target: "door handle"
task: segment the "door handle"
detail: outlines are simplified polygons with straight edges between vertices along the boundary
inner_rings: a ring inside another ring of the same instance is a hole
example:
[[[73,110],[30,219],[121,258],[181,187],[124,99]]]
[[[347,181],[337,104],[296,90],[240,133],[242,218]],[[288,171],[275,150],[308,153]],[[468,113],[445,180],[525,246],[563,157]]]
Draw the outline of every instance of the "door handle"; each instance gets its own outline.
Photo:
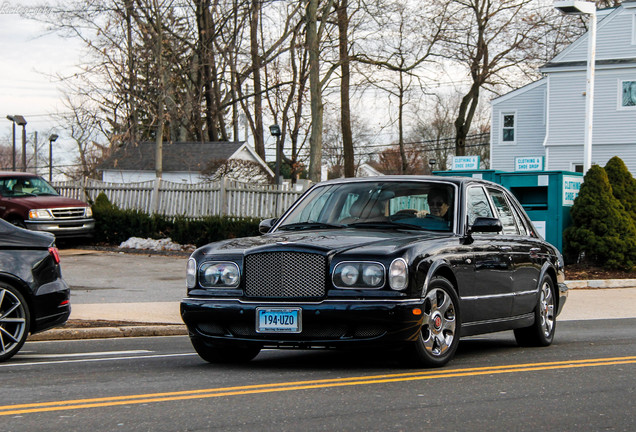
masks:
[[[506,252],[510,252],[512,251],[512,247],[508,246],[502,246],[501,245],[500,250]]]

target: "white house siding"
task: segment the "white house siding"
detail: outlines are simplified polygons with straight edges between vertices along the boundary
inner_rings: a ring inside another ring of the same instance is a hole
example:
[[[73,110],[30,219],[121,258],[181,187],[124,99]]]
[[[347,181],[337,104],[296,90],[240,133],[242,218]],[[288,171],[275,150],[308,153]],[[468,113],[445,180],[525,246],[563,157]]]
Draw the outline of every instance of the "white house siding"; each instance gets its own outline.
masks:
[[[515,157],[544,156],[543,144],[546,126],[545,121],[545,104],[547,81],[544,79],[517,90],[492,102],[491,137],[491,169],[510,171],[514,170]],[[502,113],[514,113],[516,122],[515,129],[515,144],[501,142],[502,126],[501,128]]]
[[[636,164],[627,162],[631,159],[636,159],[636,109],[624,109],[619,106],[619,91],[622,80],[636,80],[636,68],[615,69],[599,68],[596,73],[593,123],[592,162],[604,165],[610,157],[618,156],[623,159],[631,172],[636,172]],[[571,169],[576,164],[583,165],[583,148],[585,129],[585,92],[586,84],[585,71],[579,72],[555,72],[550,74],[549,107],[550,119],[546,143],[547,169]],[[572,146],[578,147],[575,151]]]
[[[549,116],[548,135],[546,146],[558,145],[583,146],[584,138],[585,110],[585,99],[586,79],[585,72],[563,72],[549,74],[549,105],[548,110]]]
[[[612,157],[617,156],[621,158],[631,173],[636,173],[636,144],[626,144],[622,145],[600,145],[592,146],[592,163],[597,165],[604,166]],[[574,164],[583,165],[583,147],[561,146],[555,146],[548,149],[549,170],[559,170],[574,171]]]

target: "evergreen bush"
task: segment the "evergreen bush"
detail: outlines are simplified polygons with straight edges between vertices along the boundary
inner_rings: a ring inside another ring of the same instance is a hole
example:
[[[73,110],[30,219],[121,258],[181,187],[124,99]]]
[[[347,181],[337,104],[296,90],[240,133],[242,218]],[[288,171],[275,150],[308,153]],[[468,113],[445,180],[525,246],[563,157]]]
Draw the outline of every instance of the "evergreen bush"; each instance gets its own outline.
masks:
[[[617,156],[615,156],[609,160],[605,167],[606,172],[611,186],[613,194],[621,203],[630,215],[636,224],[636,180],[629,171],[623,161]]]
[[[608,177],[604,169],[595,165],[586,174],[578,196],[575,200],[571,211],[572,225],[564,231],[565,253],[569,261],[583,257],[583,262],[610,269],[619,269],[630,270],[636,262],[636,227],[632,219],[618,199],[614,197]]]

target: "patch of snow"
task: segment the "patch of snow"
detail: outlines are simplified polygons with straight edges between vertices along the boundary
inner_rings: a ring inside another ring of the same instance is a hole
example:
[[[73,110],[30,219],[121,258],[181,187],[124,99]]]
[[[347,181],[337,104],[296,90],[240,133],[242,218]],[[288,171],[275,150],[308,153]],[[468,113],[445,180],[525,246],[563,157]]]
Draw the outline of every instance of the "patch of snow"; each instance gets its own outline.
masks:
[[[192,245],[183,245],[173,242],[170,238],[158,239],[147,239],[132,237],[118,245],[121,248],[166,251],[192,251],[195,247]]]

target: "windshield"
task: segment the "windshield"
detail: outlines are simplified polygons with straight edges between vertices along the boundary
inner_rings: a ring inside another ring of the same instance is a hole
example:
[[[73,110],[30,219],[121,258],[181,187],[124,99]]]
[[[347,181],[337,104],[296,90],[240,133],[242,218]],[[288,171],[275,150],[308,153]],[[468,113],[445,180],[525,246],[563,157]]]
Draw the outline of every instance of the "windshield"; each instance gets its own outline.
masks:
[[[16,197],[39,196],[57,196],[58,194],[56,190],[48,183],[40,177],[35,176],[31,177],[21,177],[6,177],[0,178],[0,194],[5,197]]]
[[[386,227],[440,231],[454,231],[455,188],[450,184],[441,182],[389,181],[350,182],[348,183],[319,185],[306,194],[302,199],[284,219],[277,230],[313,229],[343,227],[379,228]]]

